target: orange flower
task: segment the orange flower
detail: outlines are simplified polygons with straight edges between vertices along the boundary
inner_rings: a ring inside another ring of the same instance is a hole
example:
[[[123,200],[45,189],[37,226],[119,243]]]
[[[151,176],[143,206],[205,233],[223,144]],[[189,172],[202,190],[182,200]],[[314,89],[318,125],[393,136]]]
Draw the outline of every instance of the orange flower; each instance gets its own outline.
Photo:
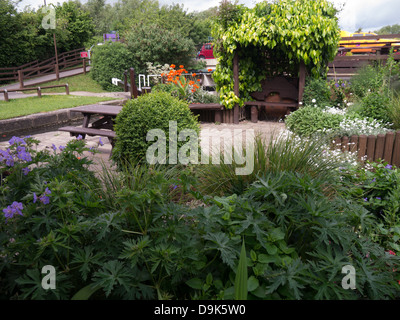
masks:
[[[172,65],[171,63],[170,68],[175,69],[176,66],[173,64]]]
[[[179,68],[182,69],[185,67],[182,65],[180,65]]]
[[[212,70],[213,69],[208,69],[208,72],[211,72]]]
[[[198,74],[195,73],[193,73],[192,76],[194,77]]]
[[[202,81],[200,80],[202,79],[197,79],[198,82]]]

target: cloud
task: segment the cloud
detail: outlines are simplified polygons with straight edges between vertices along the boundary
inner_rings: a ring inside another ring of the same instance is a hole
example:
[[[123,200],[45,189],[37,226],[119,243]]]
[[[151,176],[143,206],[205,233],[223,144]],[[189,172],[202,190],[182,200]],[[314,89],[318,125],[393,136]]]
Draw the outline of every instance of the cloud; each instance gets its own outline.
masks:
[[[387,25],[400,24],[400,15],[398,14],[400,10],[400,0],[378,0],[380,1],[372,0],[331,0],[337,9],[343,6],[343,8],[339,15],[339,21],[340,27],[344,30],[352,32],[360,28],[364,31],[373,31]]]

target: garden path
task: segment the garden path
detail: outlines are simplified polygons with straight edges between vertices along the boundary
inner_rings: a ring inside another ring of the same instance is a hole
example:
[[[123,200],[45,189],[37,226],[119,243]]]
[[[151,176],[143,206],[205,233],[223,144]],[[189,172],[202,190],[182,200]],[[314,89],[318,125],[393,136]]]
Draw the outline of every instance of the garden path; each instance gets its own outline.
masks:
[[[253,129],[255,134],[259,133],[267,141],[274,135],[285,129],[285,125],[283,122],[269,121],[260,121],[257,123],[253,123],[249,121],[244,121],[239,124],[226,124],[202,123],[201,126],[200,140],[206,132],[213,142],[215,137],[217,141],[222,137],[226,136],[230,133],[234,136],[242,134],[245,135],[249,129]],[[103,145],[99,145],[99,136],[87,137],[86,139],[88,147],[95,147],[99,152],[93,155],[87,151],[86,155],[94,162],[92,169],[96,171],[102,169],[102,163],[109,167],[111,163],[109,158],[111,150],[111,145],[107,138],[102,138]],[[32,136],[41,142],[37,147],[38,152],[48,147],[50,151],[53,143],[57,148],[60,146],[65,146],[68,141],[76,138],[70,137],[69,132],[53,131],[34,134]],[[9,146],[8,141],[0,142],[0,149],[5,149]],[[203,150],[207,150],[208,147],[202,140],[201,145]],[[243,139],[243,143],[247,140]],[[232,141],[235,142],[235,137]]]

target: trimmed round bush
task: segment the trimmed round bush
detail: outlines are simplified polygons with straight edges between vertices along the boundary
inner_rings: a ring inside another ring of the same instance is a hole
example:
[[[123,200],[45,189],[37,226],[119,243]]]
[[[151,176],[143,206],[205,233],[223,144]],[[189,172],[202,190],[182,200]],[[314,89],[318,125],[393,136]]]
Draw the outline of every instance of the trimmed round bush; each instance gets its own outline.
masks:
[[[118,166],[122,165],[126,162],[145,162],[147,149],[158,141],[156,137],[154,140],[147,141],[146,138],[150,130],[155,129],[159,129],[164,132],[166,140],[166,154],[169,155],[169,137],[170,121],[176,121],[177,135],[184,129],[191,129],[195,131],[198,138],[200,131],[200,127],[196,117],[190,110],[187,102],[178,99],[165,92],[153,92],[128,101],[123,107],[116,119],[115,129],[117,136],[116,143],[112,155],[112,159],[116,162]],[[189,139],[188,137],[185,141],[177,141],[177,147],[178,153],[181,146],[185,144]]]

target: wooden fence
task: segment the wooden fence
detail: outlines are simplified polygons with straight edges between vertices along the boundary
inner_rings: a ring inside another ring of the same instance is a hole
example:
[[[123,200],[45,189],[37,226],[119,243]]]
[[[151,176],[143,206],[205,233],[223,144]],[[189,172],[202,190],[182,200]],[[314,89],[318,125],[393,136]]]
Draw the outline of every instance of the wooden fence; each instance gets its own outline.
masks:
[[[362,135],[358,136],[354,135],[350,137],[345,136],[341,138],[335,138],[334,147],[343,151],[358,152],[358,159],[363,162],[367,160],[374,161],[381,159],[392,165],[400,167],[400,130],[396,132],[389,132],[385,134],[371,135]]]
[[[9,102],[9,98],[8,94],[9,92],[26,91],[36,91],[39,98],[41,98],[42,94],[42,89],[56,88],[61,87],[65,87],[66,93],[66,95],[69,95],[69,85],[67,84],[63,84],[59,85],[46,86],[38,87],[34,87],[19,89],[12,89],[6,90],[8,89],[0,90],[0,93],[4,94],[4,100],[7,102]]]
[[[333,78],[349,78],[356,74],[360,68],[368,64],[380,63],[384,64],[389,56],[388,53],[392,47],[399,53],[400,53],[400,34],[390,34],[388,35],[375,35],[351,37],[345,37],[341,38],[338,50],[338,54],[333,61],[328,64],[329,69],[328,73],[328,77]],[[396,54],[393,56],[396,61],[400,60],[400,54]]]
[[[58,75],[60,70],[72,69],[80,67],[83,63],[85,67],[86,60],[80,57],[80,52],[85,50],[84,48],[81,48],[62,53],[58,55],[58,65],[55,57],[53,57],[40,62],[38,60],[22,65],[18,67],[10,68],[0,68],[0,81],[20,81],[20,87],[23,88],[24,87],[23,82],[24,80],[34,78],[40,76],[56,73],[56,77],[58,81]]]

